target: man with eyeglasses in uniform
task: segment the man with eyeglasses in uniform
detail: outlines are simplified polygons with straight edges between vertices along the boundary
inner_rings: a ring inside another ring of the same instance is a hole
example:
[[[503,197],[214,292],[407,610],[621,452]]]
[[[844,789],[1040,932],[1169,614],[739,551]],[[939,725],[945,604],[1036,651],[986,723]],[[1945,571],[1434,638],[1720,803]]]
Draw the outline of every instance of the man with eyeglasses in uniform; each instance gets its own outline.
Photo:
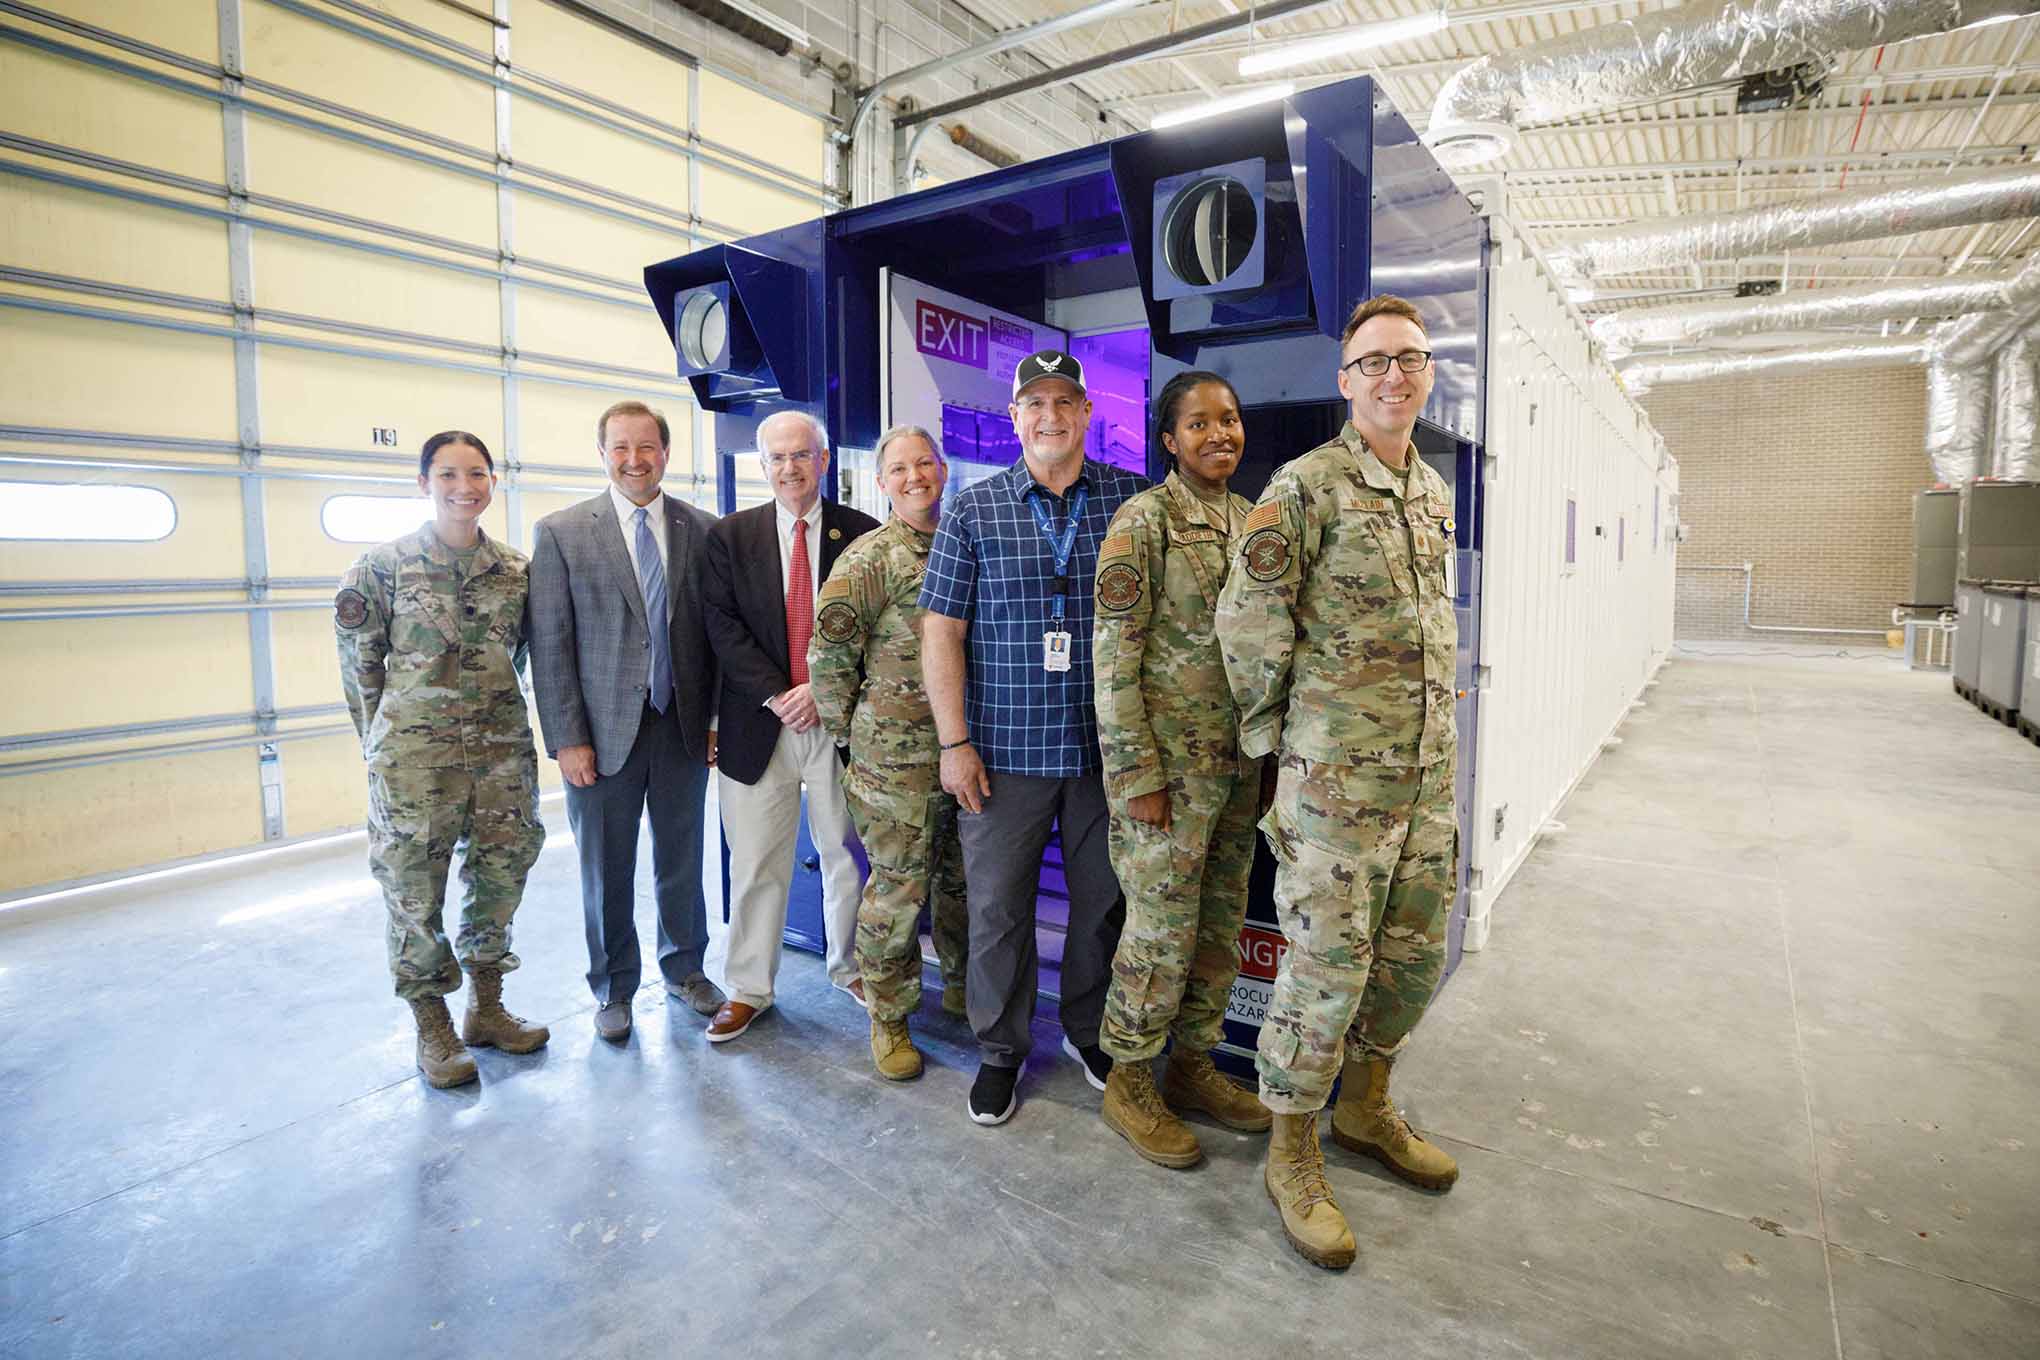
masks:
[[[707,538],[703,590],[704,622],[720,668],[718,787],[721,820],[729,847],[730,921],[724,974],[728,997],[706,1031],[711,1044],[735,1040],[774,1000],[804,789],[808,823],[821,873],[827,973],[834,986],[866,1004],[852,948],[861,886],[835,739],[821,726],[807,665],[818,593],[844,548],[879,525],[870,516],[819,495],[830,453],[822,424],[803,411],[786,410],[769,415],[758,427],[759,458],[774,500],[717,520]]]
[[[1248,518],[1218,606],[1216,626],[1240,718],[1242,755],[1279,754],[1275,799],[1261,825],[1278,865],[1274,891],[1279,923],[1288,942],[1257,1046],[1261,1100],[1275,1115],[1263,1180],[1291,1243],[1310,1262],[1336,1270],[1352,1265],[1357,1245],[1326,1179],[1317,1122],[1336,1078],[1342,1082],[1331,1137],[1418,1186],[1444,1191],[1458,1176],[1454,1158],[1415,1133],[1388,1098],[1389,1069],[1428,1005],[1442,974],[1459,843],[1454,803],[1456,622],[1447,566],[1454,533],[1452,492],[1418,455],[1409,437],[1432,388],[1431,352],[1417,308],[1387,294],[1358,305],[1344,328],[1338,384],[1350,416],[1337,437],[1280,468]]]

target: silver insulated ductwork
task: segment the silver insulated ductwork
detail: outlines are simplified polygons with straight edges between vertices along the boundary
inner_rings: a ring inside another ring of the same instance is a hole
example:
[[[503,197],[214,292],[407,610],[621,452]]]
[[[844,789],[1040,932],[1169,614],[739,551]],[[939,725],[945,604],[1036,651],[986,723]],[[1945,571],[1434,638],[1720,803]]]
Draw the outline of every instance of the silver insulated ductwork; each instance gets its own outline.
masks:
[[[1693,262],[1781,252],[1972,224],[2040,215],[2040,165],[2029,165],[1940,177],[1904,186],[1853,191],[1713,215],[1637,226],[1546,250],[1548,261],[1562,277],[1573,279],[1654,270],[1682,269]]]
[[[2007,308],[2010,282],[2004,279],[1969,279],[1910,284],[1872,284],[1749,299],[1727,299],[1618,313],[1597,318],[1590,328],[1614,359],[1654,345],[1693,345],[1710,336],[1777,331],[1829,329],[1927,317],[1947,317]]]
[[[1432,138],[1456,126],[1486,124],[1513,127],[1639,102],[1727,80],[1826,60],[1836,54],[1951,30],[1989,18],[2040,12],[2040,0],[1718,0],[1714,3],[1694,3],[1597,26],[1516,51],[1485,57],[1456,72],[1441,89],[1430,116]]]
[[[1926,377],[1926,452],[1936,482],[1958,487],[1977,474],[1980,452],[1986,448],[1990,435],[1991,375],[1981,368],[1959,366],[1937,357],[1929,364]]]
[[[2034,465],[2036,376],[2035,359],[2040,347],[2035,344],[2034,332],[2029,329],[1998,350],[1993,362],[1991,475],[2002,478],[2029,480]]]
[[[1618,367],[1618,372],[1631,392],[1640,393],[1665,384],[1758,374],[1776,375],[1840,367],[1858,368],[1914,365],[1927,361],[1931,353],[1930,342],[1923,340],[1875,340],[1796,350],[1758,351],[1742,354],[1712,354],[1660,360],[1636,360]]]

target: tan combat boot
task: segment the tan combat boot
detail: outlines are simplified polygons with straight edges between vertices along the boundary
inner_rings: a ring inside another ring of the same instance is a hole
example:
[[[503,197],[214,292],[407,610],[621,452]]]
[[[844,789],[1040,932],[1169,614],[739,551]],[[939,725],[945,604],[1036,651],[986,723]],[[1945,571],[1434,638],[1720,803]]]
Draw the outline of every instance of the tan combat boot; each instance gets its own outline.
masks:
[[[444,1089],[475,1081],[477,1077],[476,1065],[454,1029],[443,997],[433,996],[408,1001],[418,1029],[416,1053],[417,1064],[431,1086]]]
[[[1452,1156],[1419,1136],[1395,1108],[1387,1093],[1391,1064],[1388,1059],[1350,1060],[1344,1066],[1340,1096],[1333,1111],[1332,1139],[1344,1148],[1374,1158],[1402,1179],[1429,1190],[1449,1190],[1458,1176],[1458,1165]]]
[[[1273,1114],[1268,1156],[1264,1170],[1264,1185],[1279,1210],[1285,1234],[1293,1247],[1309,1262],[1328,1269],[1350,1268],[1357,1255],[1356,1242],[1326,1180],[1316,1112],[1305,1114]]]
[[[912,1044],[906,1020],[883,1020],[873,1014],[870,1023],[870,1044],[873,1060],[880,1076],[891,1081],[906,1081],[919,1077],[923,1071],[923,1056]]]
[[[1169,1105],[1180,1111],[1201,1111],[1229,1128],[1251,1132],[1265,1131],[1270,1127],[1272,1115],[1253,1092],[1237,1084],[1216,1069],[1208,1053],[1178,1048],[1173,1050],[1163,1078],[1163,1095]]]
[[[944,1013],[957,1018],[967,1018],[966,997],[966,986],[962,980],[951,982],[945,982],[942,989],[941,1008]]]
[[[501,998],[503,973],[494,967],[477,967],[470,974],[468,1001],[460,1032],[466,1043],[479,1047],[493,1047],[507,1053],[526,1054],[543,1047],[549,1040],[549,1028],[526,1021],[504,1009]]]
[[[1146,1060],[1128,1063],[1116,1061],[1108,1078],[1100,1116],[1108,1126],[1125,1138],[1139,1155],[1159,1165],[1177,1169],[1190,1167],[1202,1160],[1203,1152],[1193,1131],[1168,1109],[1155,1085],[1151,1064]]]

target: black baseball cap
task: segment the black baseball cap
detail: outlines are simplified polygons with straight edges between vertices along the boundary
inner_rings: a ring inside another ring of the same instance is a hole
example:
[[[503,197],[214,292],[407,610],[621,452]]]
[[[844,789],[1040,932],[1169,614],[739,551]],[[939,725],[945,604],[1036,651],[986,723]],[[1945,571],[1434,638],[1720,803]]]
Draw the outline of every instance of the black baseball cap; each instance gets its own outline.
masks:
[[[1084,378],[1081,364],[1073,357],[1061,351],[1049,349],[1036,352],[1021,360],[1016,368],[1013,384],[1013,397],[1017,398],[1024,388],[1037,381],[1048,378],[1060,378],[1073,383],[1081,395],[1085,392]]]

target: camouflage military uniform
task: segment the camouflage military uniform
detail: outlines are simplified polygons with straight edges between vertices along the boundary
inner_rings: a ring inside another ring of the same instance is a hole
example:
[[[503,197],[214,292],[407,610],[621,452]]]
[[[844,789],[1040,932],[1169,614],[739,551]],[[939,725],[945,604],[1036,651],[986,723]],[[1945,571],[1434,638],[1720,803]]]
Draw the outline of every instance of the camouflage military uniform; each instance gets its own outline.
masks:
[[[1237,947],[1252,862],[1260,761],[1240,757],[1236,739],[1236,712],[1212,623],[1233,540],[1251,508],[1245,498],[1228,493],[1222,506],[1204,502],[1172,471],[1162,486],[1137,494],[1118,511],[1100,549],[1096,581],[1095,694],[1110,820],[1110,859],[1127,898],[1126,923],[1115,953],[1099,1043],[1117,1062],[1154,1058],[1173,1032],[1179,1047],[1202,1053],[1215,1046],[1238,965]],[[1126,810],[1130,798],[1167,789],[1172,819],[1167,830],[1134,820]]]
[[[858,913],[855,950],[871,1013],[880,1020],[900,1020],[918,1008],[921,984],[917,924],[923,904],[929,904],[936,949],[945,983],[964,980],[968,943],[966,897],[955,799],[940,788],[938,743],[920,668],[922,616],[918,598],[933,538],[896,517],[845,549],[817,597],[816,628],[809,652],[811,690],[823,728],[849,745],[850,763],[844,775],[844,795],[871,868]]]
[[[1454,807],[1456,622],[1446,580],[1453,525],[1451,493],[1411,449],[1407,473],[1393,472],[1376,458],[1349,422],[1338,437],[1279,469],[1249,518],[1219,606],[1217,629],[1231,686],[1241,706],[1241,746],[1247,753],[1281,752],[1276,799],[1262,825],[1279,864],[1274,897],[1288,946],[1258,1043],[1262,1102],[1280,1114],[1308,1113],[1324,1106],[1349,1041],[1370,1058],[1396,1054],[1427,1007],[1442,972],[1447,919],[1456,884],[1457,830]]]
[[[528,558],[484,536],[471,556],[455,553],[429,527],[371,550],[349,568],[336,599],[335,622],[343,688],[369,766],[369,862],[389,908],[388,955],[397,995],[407,1001],[443,995],[459,988],[461,966],[514,970],[519,961],[510,950],[510,923],[546,834],[537,814],[537,761],[519,676],[526,654]],[[440,917],[455,844],[464,840],[464,901],[458,942],[450,949]]]

